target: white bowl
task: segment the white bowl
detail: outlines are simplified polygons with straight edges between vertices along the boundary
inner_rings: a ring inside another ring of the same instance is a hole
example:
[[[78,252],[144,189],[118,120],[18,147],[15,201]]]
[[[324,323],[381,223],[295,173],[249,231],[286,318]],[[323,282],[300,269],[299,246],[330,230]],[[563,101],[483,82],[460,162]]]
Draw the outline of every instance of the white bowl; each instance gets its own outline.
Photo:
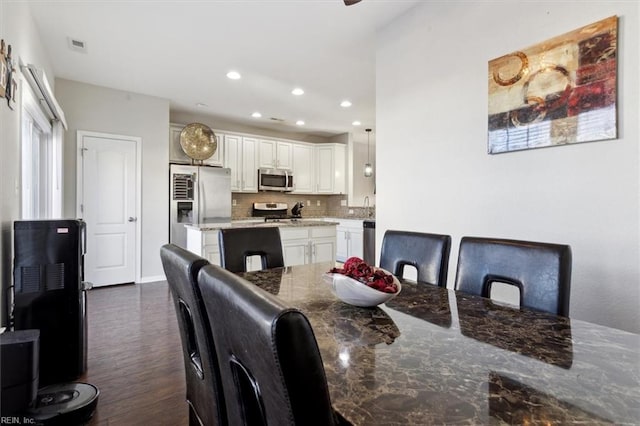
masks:
[[[331,284],[333,292],[338,298],[344,302],[355,306],[364,307],[372,307],[387,302],[399,294],[401,290],[401,284],[397,278],[393,276],[394,281],[398,289],[396,293],[385,293],[370,287],[354,279],[339,273],[327,273],[325,276],[325,281]]]

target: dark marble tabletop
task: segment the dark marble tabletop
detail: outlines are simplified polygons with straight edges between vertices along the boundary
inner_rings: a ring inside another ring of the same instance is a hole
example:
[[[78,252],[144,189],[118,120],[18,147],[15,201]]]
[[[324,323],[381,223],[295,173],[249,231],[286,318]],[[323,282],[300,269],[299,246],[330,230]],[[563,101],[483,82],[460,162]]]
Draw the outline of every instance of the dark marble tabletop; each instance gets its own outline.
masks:
[[[377,308],[360,308],[343,303],[334,296],[321,276],[332,266],[327,263],[273,269],[240,275],[303,311],[311,322],[322,356],[334,408],[354,425],[513,424],[601,424],[640,425],[640,335],[553,315],[495,304],[489,300],[433,286],[404,282],[400,295]]]

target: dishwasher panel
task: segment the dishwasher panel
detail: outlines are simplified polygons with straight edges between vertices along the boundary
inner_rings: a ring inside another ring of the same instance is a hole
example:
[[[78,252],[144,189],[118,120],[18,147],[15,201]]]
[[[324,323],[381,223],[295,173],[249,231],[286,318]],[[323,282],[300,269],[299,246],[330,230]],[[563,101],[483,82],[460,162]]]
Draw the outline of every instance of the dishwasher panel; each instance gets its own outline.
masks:
[[[376,265],[375,258],[375,220],[363,220],[363,247],[364,245],[363,259],[367,264],[372,265]]]

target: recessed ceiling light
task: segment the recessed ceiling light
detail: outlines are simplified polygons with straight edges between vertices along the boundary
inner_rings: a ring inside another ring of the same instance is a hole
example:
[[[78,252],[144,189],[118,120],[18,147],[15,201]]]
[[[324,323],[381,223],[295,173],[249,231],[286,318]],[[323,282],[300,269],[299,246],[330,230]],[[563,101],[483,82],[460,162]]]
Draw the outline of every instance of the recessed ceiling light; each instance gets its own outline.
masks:
[[[300,88],[294,88],[291,93],[294,95],[299,96],[304,94],[304,90]]]
[[[236,71],[229,71],[226,75],[229,79],[236,80],[241,78],[241,74]]]
[[[343,100],[340,104],[340,106],[344,108],[348,108],[348,107],[352,106],[352,103],[348,100]]]
[[[306,123],[302,120],[298,120],[297,122],[296,120],[296,125],[301,126],[302,126]]]
[[[361,124],[361,122],[359,121],[354,121],[353,120],[352,125],[356,126],[360,126]]]
[[[251,115],[252,117],[257,118],[261,118],[262,116],[263,115],[259,112],[253,112]]]

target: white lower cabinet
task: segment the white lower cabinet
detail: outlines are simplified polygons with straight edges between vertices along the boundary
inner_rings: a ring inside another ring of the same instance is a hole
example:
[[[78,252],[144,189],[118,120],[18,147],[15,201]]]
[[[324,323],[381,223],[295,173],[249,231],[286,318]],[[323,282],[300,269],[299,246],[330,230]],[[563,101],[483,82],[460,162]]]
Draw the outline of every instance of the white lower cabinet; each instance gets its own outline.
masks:
[[[350,220],[340,220],[339,224],[336,228],[336,261],[343,262],[350,257],[356,257],[363,258],[363,220]]]
[[[220,252],[218,244],[213,245],[207,245],[203,246],[203,253],[202,257],[206,259],[212,264],[219,266],[221,265]]]
[[[218,239],[219,230],[210,230],[204,231],[188,228],[187,231],[187,250],[188,250],[206,259],[212,264],[219,266],[221,266],[221,260]],[[247,270],[250,271],[263,269],[261,267],[261,260],[259,256],[252,256],[247,261]]]
[[[336,245],[335,237],[331,238],[320,238],[311,240],[311,263],[330,262],[335,263],[335,259]]]
[[[187,228],[187,250],[188,250],[208,260],[212,264],[220,266],[221,264],[220,253],[218,241],[218,230],[212,230],[204,231],[191,228]]]
[[[307,259],[309,258],[309,243],[308,239],[297,239],[289,241],[283,241],[283,253],[285,265],[289,266],[294,265],[302,265],[308,263]]]
[[[280,227],[280,231],[283,249],[283,254],[285,266],[290,266],[322,262],[336,262],[336,229],[334,224],[326,226],[292,227]],[[218,242],[218,230],[200,230],[193,228],[187,228],[187,250],[207,259],[210,263],[220,266],[220,252]],[[247,270],[261,270],[261,262],[259,256],[254,256],[248,259]]]
[[[312,226],[310,227],[281,227],[280,231],[283,248],[284,261],[286,266],[290,266],[322,262],[335,262],[336,238],[335,226]]]

